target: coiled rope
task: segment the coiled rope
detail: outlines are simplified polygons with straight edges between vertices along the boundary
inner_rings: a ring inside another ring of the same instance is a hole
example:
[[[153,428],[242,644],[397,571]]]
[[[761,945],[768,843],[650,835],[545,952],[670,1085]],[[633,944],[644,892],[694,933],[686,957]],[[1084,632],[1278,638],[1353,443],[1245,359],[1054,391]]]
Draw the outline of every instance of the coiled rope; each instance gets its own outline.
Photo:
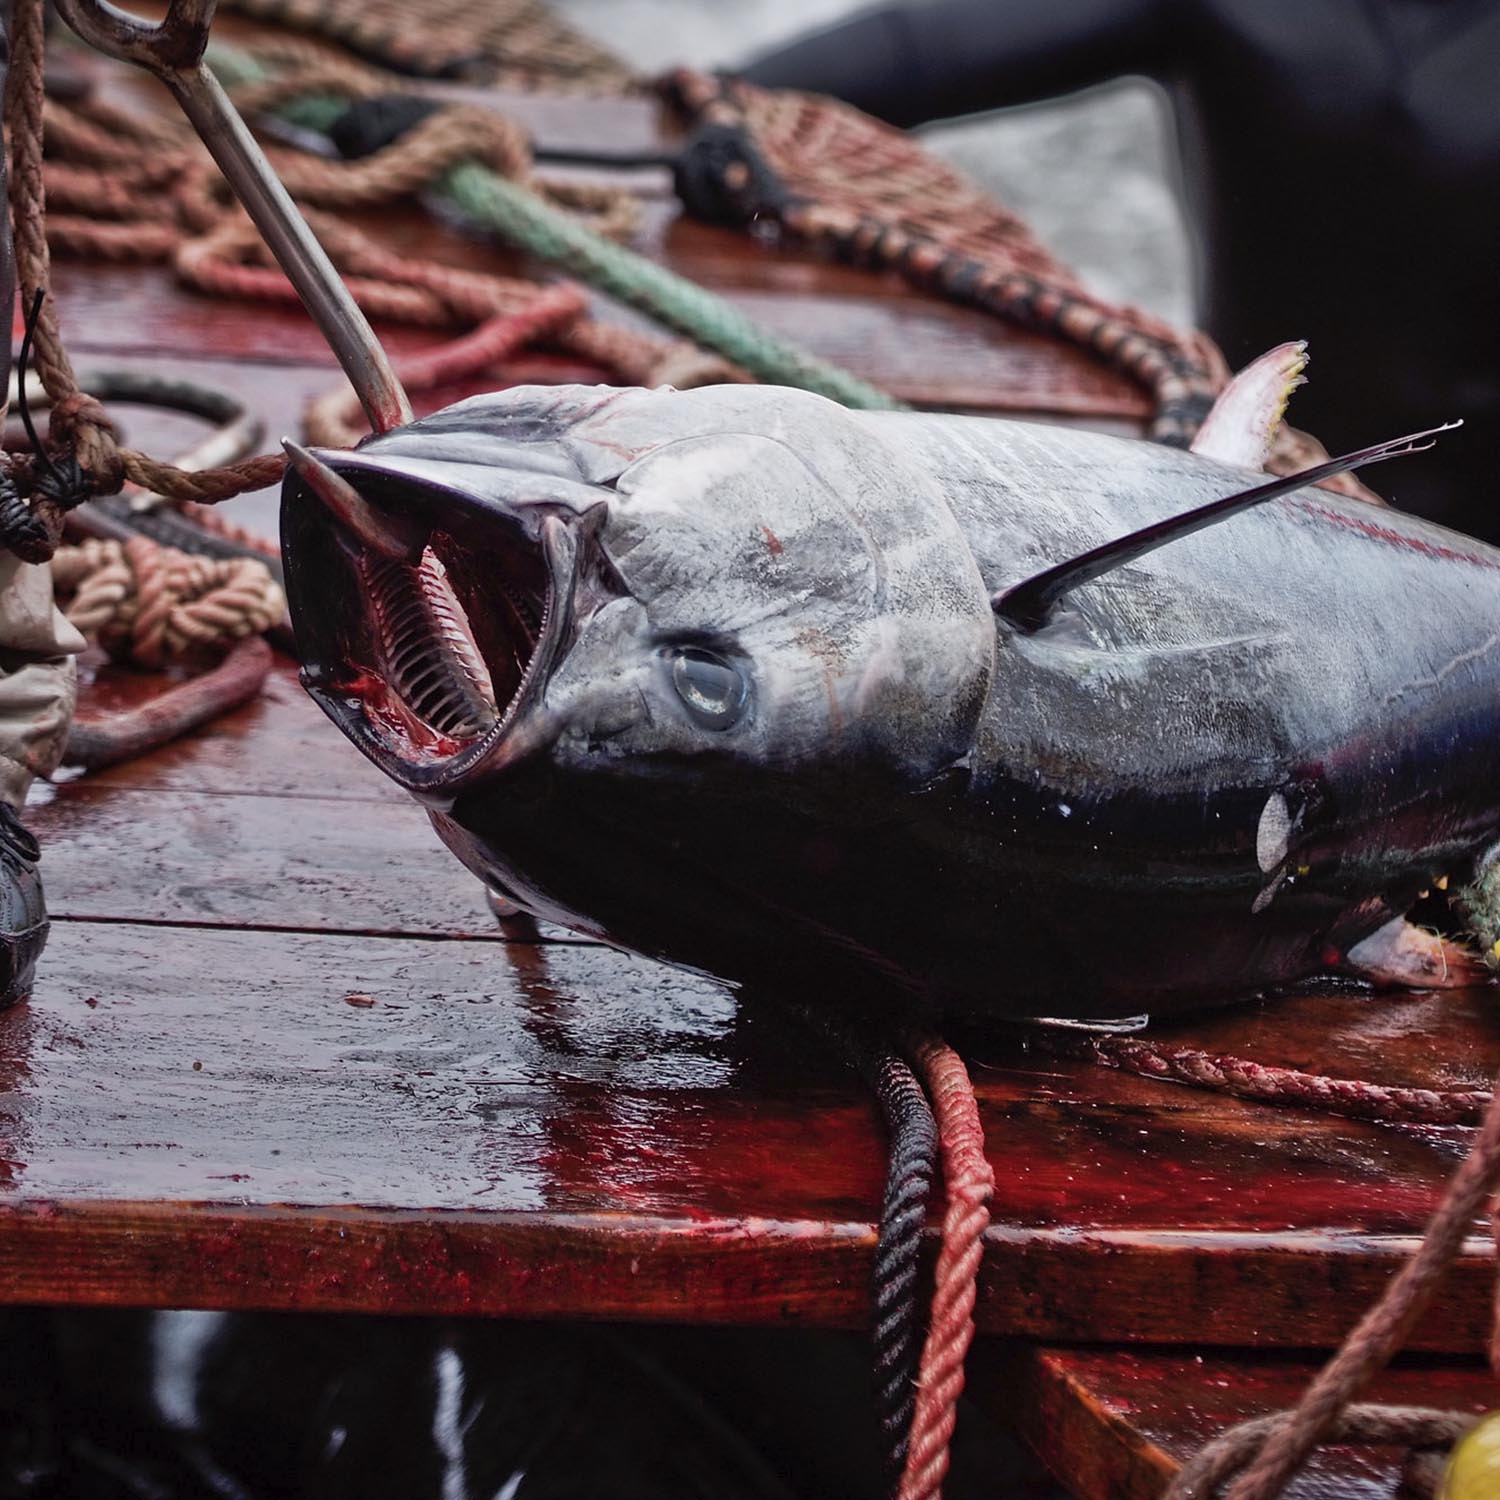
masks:
[[[768,333],[719,297],[598,233],[587,221],[567,211],[554,186],[551,200],[535,191],[520,167],[523,157],[515,136],[488,110],[416,100],[403,129],[362,160],[342,164],[306,155],[273,152],[273,161],[298,200],[329,208],[399,201],[419,191],[429,191],[478,228],[640,310],[757,379],[807,389],[856,408],[890,409],[902,404],[857,377]],[[273,112],[309,129],[335,133],[351,102],[400,99],[400,83],[348,64],[286,66],[284,51],[220,49],[215,64],[229,79],[241,74],[230,94],[246,113]],[[282,70],[266,78],[267,67],[280,63]]]
[[[434,3],[412,4],[410,0],[222,0],[224,8],[329,40],[400,74],[488,83],[500,87],[611,96],[631,92],[636,85],[628,67],[592,39],[566,24],[539,0],[438,0]]]
[[[662,89],[695,129],[677,169],[678,192],[698,216],[781,236],[851,262],[891,269],[915,284],[1081,348],[1142,386],[1155,400],[1154,438],[1186,446],[1229,374],[1222,357],[1206,335],[1181,331],[1137,308],[1116,306],[1096,296],[1034,236],[1026,224],[911,137],[835,100],[680,69],[663,80]]]
[[[184,281],[210,293],[293,301],[292,290],[227,192],[205,152],[182,123],[132,114],[98,100],[48,100],[42,89],[43,0],[17,0],[6,110],[15,163],[10,182],[20,280],[27,303],[50,282],[50,247],[60,253],[171,264]],[[703,383],[745,377],[697,346],[587,317],[584,294],[395,255],[328,214],[313,214],[315,227],[370,315],[460,331],[452,349],[434,349],[424,378],[430,383],[480,369],[486,359],[538,341],[611,369],[629,384]],[[541,183],[532,176],[526,138],[508,121],[482,111],[434,121],[412,150],[376,162],[327,167],[297,152],[272,151],[294,188],[334,209],[409,197],[461,150],[517,175],[518,191],[543,201],[558,215],[581,214],[589,237],[629,232],[637,209],[624,191]],[[51,402],[50,446],[75,456],[88,492],[111,495],[127,481],[179,503],[207,505],[279,482],[285,461],[279,453],[191,472],[122,445],[102,405],[80,390],[49,301],[37,321],[35,364]],[[52,541],[60,530],[60,517],[46,513]],[[338,422],[340,442],[359,436]],[[29,477],[23,460],[15,469],[23,485]]]
[[[219,653],[231,643],[274,627],[285,613],[285,597],[263,563],[248,558],[216,559],[191,555],[136,536],[127,541],[91,539],[79,545],[58,547],[52,561],[54,585],[67,620],[113,655],[149,668],[160,668],[173,661]]]

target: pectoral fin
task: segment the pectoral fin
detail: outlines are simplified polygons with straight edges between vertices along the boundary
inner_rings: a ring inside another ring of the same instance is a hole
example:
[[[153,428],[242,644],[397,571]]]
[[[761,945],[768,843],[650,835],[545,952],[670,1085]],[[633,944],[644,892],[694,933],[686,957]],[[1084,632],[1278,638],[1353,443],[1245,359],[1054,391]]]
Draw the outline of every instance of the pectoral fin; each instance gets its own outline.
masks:
[[[1280,426],[1292,391],[1305,380],[1303,375],[1308,359],[1306,345],[1301,341],[1284,343],[1256,359],[1236,375],[1218,397],[1191,446],[1193,452],[1230,464],[1263,470]]]

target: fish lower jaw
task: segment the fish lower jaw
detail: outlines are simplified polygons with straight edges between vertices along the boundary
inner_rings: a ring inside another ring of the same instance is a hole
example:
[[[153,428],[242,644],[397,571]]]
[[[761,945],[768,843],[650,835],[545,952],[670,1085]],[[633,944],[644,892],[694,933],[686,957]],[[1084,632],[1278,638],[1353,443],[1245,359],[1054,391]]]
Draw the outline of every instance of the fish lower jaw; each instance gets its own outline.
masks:
[[[354,560],[365,620],[363,662],[349,661],[330,675],[332,685],[323,689],[324,705],[361,749],[384,771],[419,796],[430,791],[436,798],[478,765],[498,770],[545,739],[530,702],[556,645],[555,587],[573,555],[489,559],[482,588],[464,554],[435,533],[417,560],[408,562],[363,552]]]

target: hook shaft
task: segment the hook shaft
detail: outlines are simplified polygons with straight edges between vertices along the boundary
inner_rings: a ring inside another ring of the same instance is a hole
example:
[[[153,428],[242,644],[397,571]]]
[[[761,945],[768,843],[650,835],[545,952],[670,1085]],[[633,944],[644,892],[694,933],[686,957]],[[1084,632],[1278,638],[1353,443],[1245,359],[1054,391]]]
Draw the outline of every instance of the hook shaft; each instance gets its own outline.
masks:
[[[350,380],[374,432],[381,433],[410,421],[413,415],[406,394],[373,330],[219,83],[202,60],[217,0],[171,0],[164,21],[150,24],[105,0],[54,0],[63,19],[85,41],[108,56],[143,67],[164,81],[286,274]]]

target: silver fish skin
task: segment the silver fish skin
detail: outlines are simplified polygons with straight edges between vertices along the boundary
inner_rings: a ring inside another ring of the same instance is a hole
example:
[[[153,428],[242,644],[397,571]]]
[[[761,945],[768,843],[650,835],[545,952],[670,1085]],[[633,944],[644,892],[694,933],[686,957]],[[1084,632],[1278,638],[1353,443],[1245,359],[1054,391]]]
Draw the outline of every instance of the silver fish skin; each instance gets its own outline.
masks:
[[[737,983],[848,984],[976,1014],[1102,1016],[1224,1002],[1344,967],[1350,949],[1402,913],[1437,876],[1465,878],[1500,836],[1500,551],[1391,510],[1304,489],[1148,555],[1079,589],[1031,636],[994,617],[990,595],[1068,556],[1256,482],[1252,472],[1154,444],[1038,424],[927,414],[856,413],[791,389],[727,385],[689,392],[531,386],[473,399],[344,453],[317,454],[374,505],[429,528],[480,642],[497,591],[515,595],[524,553],[551,559],[546,624],[514,654],[541,656],[486,743],[421,753],[365,700],[380,656],[349,563],[360,547],[291,475],[283,512],[289,596],[313,696],[368,755],[426,802],[440,833],[471,869],[539,915]],[[685,651],[717,663],[710,681],[739,684],[730,722],[704,722],[673,667]]]

